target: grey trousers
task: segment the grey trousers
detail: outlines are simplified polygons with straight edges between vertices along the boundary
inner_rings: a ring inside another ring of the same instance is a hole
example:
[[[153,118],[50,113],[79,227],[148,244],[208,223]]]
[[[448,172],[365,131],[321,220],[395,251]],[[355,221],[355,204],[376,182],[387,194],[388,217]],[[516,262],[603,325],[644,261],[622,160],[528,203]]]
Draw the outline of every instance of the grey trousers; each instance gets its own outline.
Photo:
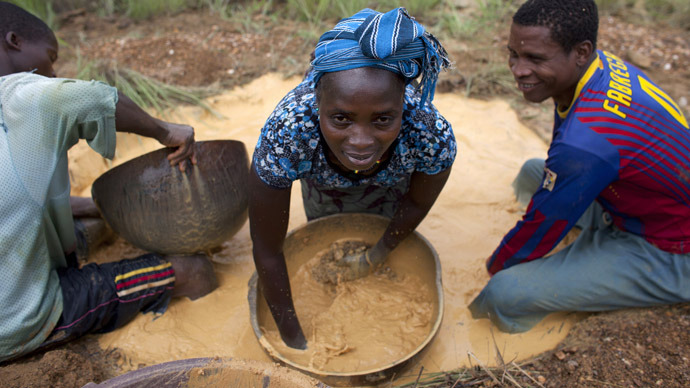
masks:
[[[612,225],[608,216],[597,203],[593,203],[576,224],[582,231],[576,240],[566,248],[550,256],[513,266],[495,274],[469,307],[474,318],[489,318],[502,331],[514,333],[527,331],[552,312],[565,311],[604,311],[630,307],[642,307],[690,301],[690,254],[674,254],[660,250],[639,236],[622,231]],[[542,182],[544,160],[533,159],[526,162],[513,184],[518,201],[526,204]]]

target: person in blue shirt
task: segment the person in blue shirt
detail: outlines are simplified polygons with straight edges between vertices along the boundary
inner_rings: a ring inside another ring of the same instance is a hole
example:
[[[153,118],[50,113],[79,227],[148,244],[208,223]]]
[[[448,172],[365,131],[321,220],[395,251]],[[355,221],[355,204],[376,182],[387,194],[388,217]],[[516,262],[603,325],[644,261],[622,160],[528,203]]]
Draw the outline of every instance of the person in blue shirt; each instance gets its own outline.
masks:
[[[555,104],[553,135],[546,160],[533,159],[524,164],[513,185],[518,199],[527,207],[524,216],[505,236],[486,263],[492,278],[469,307],[475,318],[490,318],[502,331],[521,332],[530,329],[549,313],[559,311],[603,311],[628,307],[639,307],[690,301],[690,127],[678,105],[640,70],[610,52],[597,49],[598,10],[594,0],[528,0],[514,14],[508,45],[510,67],[519,89],[527,101],[538,102],[551,98]],[[573,243],[555,254],[548,255],[574,226],[582,231]]]
[[[30,352],[67,341],[89,332],[107,332],[122,326],[140,312],[163,313],[172,297],[198,298],[213,290],[217,284],[211,263],[206,256],[161,256],[154,253],[103,265],[89,264],[81,268],[67,265],[69,256],[73,255],[77,241],[71,205],[67,151],[82,138],[101,156],[112,158],[115,150],[115,131],[129,132],[157,139],[162,145],[178,148],[169,157],[172,169],[194,161],[194,130],[190,126],[166,122],[153,118],[114,88],[101,82],[55,78],[54,63],[58,57],[58,45],[55,35],[45,23],[16,5],[0,1],[0,215],[0,362],[12,359]]]

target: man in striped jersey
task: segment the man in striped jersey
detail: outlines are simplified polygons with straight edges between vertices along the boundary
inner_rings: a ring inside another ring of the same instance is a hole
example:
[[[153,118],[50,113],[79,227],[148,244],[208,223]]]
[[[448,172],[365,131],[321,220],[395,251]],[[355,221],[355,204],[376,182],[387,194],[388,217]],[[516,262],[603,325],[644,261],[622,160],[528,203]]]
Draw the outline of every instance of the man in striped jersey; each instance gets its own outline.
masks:
[[[552,98],[555,103],[555,123],[547,160],[528,160],[513,184],[518,200],[528,206],[523,218],[505,236],[486,264],[493,277],[469,307],[475,318],[489,318],[503,331],[518,332],[527,331],[551,311],[602,311],[620,308],[685,302],[690,301],[690,135],[688,122],[676,103],[641,71],[613,54],[596,48],[598,22],[597,9],[593,0],[528,0],[514,15],[508,44],[510,68],[524,97],[533,103]],[[574,226],[582,230],[573,244],[552,255],[546,256]]]
[[[57,40],[49,27],[39,19],[12,4],[0,1],[0,362],[92,332],[107,332],[122,326],[140,312],[163,313],[173,296],[201,297],[216,287],[216,280],[211,263],[205,256],[171,257],[149,254],[133,259],[101,265],[89,264],[80,269],[67,265],[69,256],[74,254],[77,239],[70,204],[70,186],[66,152],[80,139],[85,139],[91,147],[105,157],[112,158],[115,150],[115,131],[131,132],[156,139],[163,145],[178,148],[169,157],[172,169],[194,160],[194,130],[190,126],[170,123],[153,118],[114,88],[104,83],[55,78],[53,66],[58,54]]]

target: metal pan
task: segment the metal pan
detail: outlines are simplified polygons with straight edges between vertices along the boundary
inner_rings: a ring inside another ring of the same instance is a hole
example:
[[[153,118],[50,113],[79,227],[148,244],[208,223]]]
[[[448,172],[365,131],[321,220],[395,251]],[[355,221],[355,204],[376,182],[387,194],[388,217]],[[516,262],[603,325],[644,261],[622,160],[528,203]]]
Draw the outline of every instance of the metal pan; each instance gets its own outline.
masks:
[[[418,276],[435,291],[435,300],[431,328],[425,338],[408,354],[396,360],[391,360],[381,367],[376,369],[347,372],[335,372],[317,369],[295,362],[287,355],[281,353],[264,335],[262,328],[276,330],[276,326],[258,284],[258,277],[255,272],[250,280],[248,298],[251,324],[255,334],[266,353],[276,361],[310,375],[332,386],[350,386],[373,385],[389,381],[395,376],[400,376],[403,371],[412,365],[428,347],[440,327],[443,316],[443,293],[440,262],[437,254],[432,245],[418,232],[414,232],[392,252],[386,264],[395,270],[404,273],[413,273]],[[298,268],[320,251],[328,247],[333,241],[323,237],[336,234],[344,238],[358,238],[372,245],[382,235],[389,222],[387,218],[375,215],[355,213],[357,214],[336,214],[311,221],[287,234],[284,244],[284,252],[289,274],[295,274]],[[405,250],[412,255],[396,255],[397,250]],[[405,261],[400,257],[411,257],[415,259]]]
[[[169,148],[160,149],[133,159],[111,169],[100,176],[92,185],[92,196],[103,217],[113,230],[130,243],[142,249],[163,254],[189,254],[206,251],[218,246],[235,234],[247,220],[248,195],[247,188],[249,165],[246,148],[242,142],[231,140],[197,141],[195,145],[197,164],[193,166],[189,164],[185,172],[170,166],[167,157],[173,150]]]

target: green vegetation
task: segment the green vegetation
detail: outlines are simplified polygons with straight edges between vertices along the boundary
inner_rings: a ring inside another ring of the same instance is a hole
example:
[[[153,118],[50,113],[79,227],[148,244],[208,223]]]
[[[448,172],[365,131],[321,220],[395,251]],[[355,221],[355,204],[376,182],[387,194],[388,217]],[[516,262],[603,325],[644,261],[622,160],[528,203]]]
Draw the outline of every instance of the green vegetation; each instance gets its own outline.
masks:
[[[485,34],[496,28],[502,28],[509,23],[509,19],[519,5],[518,1],[496,0],[475,0],[476,7],[468,12],[461,12],[452,6],[451,2],[446,1],[439,22],[442,32],[454,38],[468,39],[474,37],[478,34]]]
[[[165,115],[166,111],[180,103],[187,103],[199,106],[213,113],[215,113],[202,99],[210,94],[210,90],[196,90],[179,87],[163,83],[152,78],[143,75],[130,69],[118,68],[116,64],[94,61],[84,61],[79,58],[77,66],[79,70],[75,78],[100,81],[110,84],[129,97],[139,106],[155,109],[161,115]]]
[[[143,20],[162,14],[173,14],[189,9],[204,9],[230,21],[241,31],[267,35],[276,24],[287,23],[296,24],[295,35],[311,45],[317,40],[321,33],[339,19],[366,7],[384,11],[403,4],[415,18],[432,29],[442,41],[452,40],[460,43],[471,40],[466,49],[467,54],[480,59],[482,63],[476,69],[462,68],[467,95],[473,94],[475,90],[514,91],[512,78],[505,65],[505,55],[495,44],[495,32],[509,25],[511,16],[523,0],[407,0],[403,2],[396,0],[9,0],[37,15],[53,28],[58,29],[61,15],[73,10],[83,8],[104,17],[120,15],[136,20]],[[119,69],[115,66],[92,62],[79,66],[79,77],[103,80],[127,91],[128,95],[142,105],[160,110],[178,100],[200,105],[200,93],[163,84],[127,69]],[[641,23],[664,23],[672,26],[690,29],[690,0],[596,0],[602,15],[614,14],[626,21]]]
[[[620,16],[632,22],[645,23],[664,23],[670,26],[679,28],[690,29],[690,1],[686,0],[596,0],[601,13],[606,12]]]
[[[463,3],[453,0],[408,0],[404,2],[397,0],[241,0],[51,0],[8,0],[21,6],[42,18],[52,27],[58,27],[56,14],[79,8],[84,8],[97,12],[103,16],[111,16],[117,14],[125,15],[135,20],[143,20],[159,14],[171,14],[194,8],[207,8],[211,12],[227,18],[242,18],[251,19],[254,14],[274,15],[278,18],[298,19],[314,24],[326,23],[330,25],[333,21],[352,14],[358,10],[367,7],[382,10],[392,9],[403,4],[410,13],[426,24],[440,23],[446,31],[454,35],[477,32],[486,26],[491,26],[509,16],[522,1],[518,0],[474,0],[474,11],[467,17],[458,16],[458,4]],[[679,27],[690,28],[690,3],[686,0],[597,0],[600,10],[630,17],[637,21],[643,20],[652,23],[664,22]]]
[[[43,20],[49,26],[54,29],[57,27],[56,16],[54,11],[53,6],[51,1],[39,0],[9,0],[9,2],[20,6],[26,10],[37,16]]]
[[[175,13],[186,9],[189,5],[189,0],[149,0],[145,1],[139,0],[125,0],[124,5],[126,10],[126,14],[133,19],[138,20],[147,19],[155,15],[163,13]]]

